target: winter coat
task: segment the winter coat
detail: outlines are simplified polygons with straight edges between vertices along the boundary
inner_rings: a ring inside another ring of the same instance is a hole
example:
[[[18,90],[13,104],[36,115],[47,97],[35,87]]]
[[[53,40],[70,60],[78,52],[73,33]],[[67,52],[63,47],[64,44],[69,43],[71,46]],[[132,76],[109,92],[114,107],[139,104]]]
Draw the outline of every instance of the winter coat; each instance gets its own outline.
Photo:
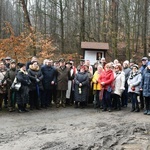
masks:
[[[92,80],[93,74],[92,75],[90,71],[86,71],[88,75],[89,79],[89,82],[93,81]]]
[[[70,74],[70,69],[65,66],[63,68],[61,67],[57,68],[57,90],[68,90],[68,81]]]
[[[118,95],[121,96],[123,91],[124,89],[125,91],[125,86],[124,88],[125,84],[125,76],[124,72],[119,71],[121,72],[117,73],[116,72],[114,83],[114,92],[113,93]]]
[[[75,76],[74,82],[75,84],[75,89],[74,94],[75,98],[74,96],[75,101],[81,102],[86,101],[87,95],[87,91],[89,87],[89,78],[87,72],[78,72]],[[81,82],[82,86],[80,88],[79,85]],[[81,94],[80,92],[81,90]]]
[[[141,85],[140,86],[143,90],[143,96],[146,97],[150,97],[150,69],[146,69],[144,74],[143,75],[141,82]]]
[[[146,70],[147,65],[149,63],[146,63],[146,64],[141,66],[140,69],[141,75],[143,76]]]
[[[123,69],[123,71],[125,74],[125,87],[127,90],[128,86],[127,81],[130,75],[131,69],[128,67],[127,67]]]
[[[131,73],[127,81],[128,85],[128,92],[140,94],[140,85],[142,77],[141,73],[138,71],[135,73],[131,72]]]
[[[127,81],[131,71],[131,69],[127,67],[123,69],[123,71],[125,74],[125,83]]]
[[[44,65],[41,69],[41,71],[43,75],[43,85],[44,89],[48,90],[52,90],[54,87],[55,84],[56,86],[56,69],[54,67],[46,65]],[[54,84],[51,84],[52,81],[54,81]]]
[[[43,79],[43,75],[41,71],[39,66],[35,67],[32,65],[30,65],[28,71],[28,75],[31,81],[30,87],[29,90],[33,91],[34,90],[35,91],[37,87],[35,86],[38,86],[40,90],[43,90],[42,79]],[[36,80],[39,79],[39,82]]]
[[[112,70],[107,70],[109,71],[104,70],[101,74],[98,80],[100,82],[98,83],[104,82],[105,83],[103,87],[105,90],[108,90],[108,88],[112,88],[112,84],[114,80],[114,74]]]
[[[16,100],[17,104],[22,104],[20,105],[25,104],[29,102],[29,87],[31,83],[31,82],[28,75],[26,71],[23,71],[21,68],[20,71],[19,70],[16,76],[16,77],[19,83],[20,81],[21,83],[21,87],[18,92],[17,90],[16,93]]]
[[[7,81],[7,87],[9,90],[14,80],[17,73],[17,69],[16,68],[12,68],[8,70],[7,71],[2,82]]]
[[[0,70],[0,84],[1,82],[0,89],[0,94],[2,94],[6,93],[6,86],[7,82],[6,81],[2,83],[2,79],[3,80],[6,73],[6,70]]]
[[[93,86],[93,90],[101,90],[102,88],[101,84],[98,82],[98,80],[100,76],[101,75],[97,72],[99,71],[95,71],[95,72],[92,79]]]

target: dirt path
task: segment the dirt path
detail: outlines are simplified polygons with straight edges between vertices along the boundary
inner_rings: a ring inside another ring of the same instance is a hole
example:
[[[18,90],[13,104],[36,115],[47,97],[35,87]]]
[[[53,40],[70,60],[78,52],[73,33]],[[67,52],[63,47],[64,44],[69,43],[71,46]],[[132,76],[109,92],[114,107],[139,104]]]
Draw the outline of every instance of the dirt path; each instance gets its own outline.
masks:
[[[50,108],[47,110],[34,111],[28,113],[20,114],[16,112],[12,113],[0,112],[0,150],[64,150],[150,150],[150,116],[145,116],[142,112],[138,113],[130,113],[129,108],[121,111],[115,112],[100,112],[92,108],[82,109],[75,109],[71,107],[67,108]]]

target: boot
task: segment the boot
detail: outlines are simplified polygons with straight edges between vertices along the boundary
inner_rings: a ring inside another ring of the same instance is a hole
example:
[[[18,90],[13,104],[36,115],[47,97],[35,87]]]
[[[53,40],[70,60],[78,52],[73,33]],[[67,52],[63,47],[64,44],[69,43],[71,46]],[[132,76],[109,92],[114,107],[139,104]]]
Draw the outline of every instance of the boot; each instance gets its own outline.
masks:
[[[131,112],[134,112],[135,110],[135,108],[133,108],[132,107]]]
[[[80,107],[81,109],[85,108],[85,103],[84,102],[80,102]]]
[[[65,103],[62,103],[62,107],[65,108],[66,107]]]
[[[75,102],[75,104],[74,108],[78,108],[78,102]]]
[[[18,104],[18,111],[19,113],[23,113],[24,112],[22,106],[23,105]]]
[[[56,108],[59,108],[60,106],[59,102],[57,105],[56,103]]]
[[[150,115],[150,110],[148,110],[147,115]]]
[[[9,112],[12,112],[16,110],[12,107],[9,107]]]
[[[148,111],[149,110],[145,110],[144,113],[144,115],[147,115]]]
[[[26,104],[24,104],[23,107],[23,111],[25,112],[29,112],[26,108]]]
[[[136,108],[135,112],[140,112],[140,109],[138,108]]]

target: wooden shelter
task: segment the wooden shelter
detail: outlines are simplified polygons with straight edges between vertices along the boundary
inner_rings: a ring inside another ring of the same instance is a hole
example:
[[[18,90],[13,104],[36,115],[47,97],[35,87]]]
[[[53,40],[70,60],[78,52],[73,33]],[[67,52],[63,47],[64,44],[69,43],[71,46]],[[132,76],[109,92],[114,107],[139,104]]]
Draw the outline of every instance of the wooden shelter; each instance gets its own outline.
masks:
[[[92,65],[96,62],[101,61],[99,60],[103,57],[106,57],[106,53],[108,49],[109,51],[109,45],[108,43],[92,42],[81,42],[81,50],[83,50],[83,58],[86,60],[90,60],[90,61]]]

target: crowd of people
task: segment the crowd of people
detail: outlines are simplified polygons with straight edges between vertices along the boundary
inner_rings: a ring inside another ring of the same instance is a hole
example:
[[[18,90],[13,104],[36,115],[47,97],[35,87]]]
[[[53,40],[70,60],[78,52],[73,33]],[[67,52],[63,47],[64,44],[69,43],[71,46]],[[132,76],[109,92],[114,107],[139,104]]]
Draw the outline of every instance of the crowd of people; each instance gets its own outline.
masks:
[[[128,102],[131,101],[131,112],[140,112],[140,110],[143,110],[145,115],[150,115],[150,63],[147,57],[143,57],[141,60],[141,66],[137,65],[134,61],[130,60],[131,61],[125,60],[122,64],[116,59],[112,62],[106,62],[105,58],[102,58],[92,66],[89,60],[80,60],[80,64],[74,67],[74,62],[71,60],[67,61],[66,62],[64,58],[60,58],[57,62],[49,59],[44,59],[43,63],[39,65],[39,61],[36,57],[32,57],[31,61],[24,63],[16,63],[11,57],[7,57],[0,61],[0,110],[7,108],[11,112],[18,110],[19,113],[31,111],[35,109],[39,110],[41,109],[45,109],[55,104],[56,108],[63,107],[65,108],[68,105],[74,105],[74,108],[83,108],[87,107],[89,103],[92,103],[94,108],[101,109],[104,111],[108,111],[110,112],[116,110],[120,111],[124,107],[128,107]],[[13,85],[14,81],[20,83],[20,89],[15,89]]]

